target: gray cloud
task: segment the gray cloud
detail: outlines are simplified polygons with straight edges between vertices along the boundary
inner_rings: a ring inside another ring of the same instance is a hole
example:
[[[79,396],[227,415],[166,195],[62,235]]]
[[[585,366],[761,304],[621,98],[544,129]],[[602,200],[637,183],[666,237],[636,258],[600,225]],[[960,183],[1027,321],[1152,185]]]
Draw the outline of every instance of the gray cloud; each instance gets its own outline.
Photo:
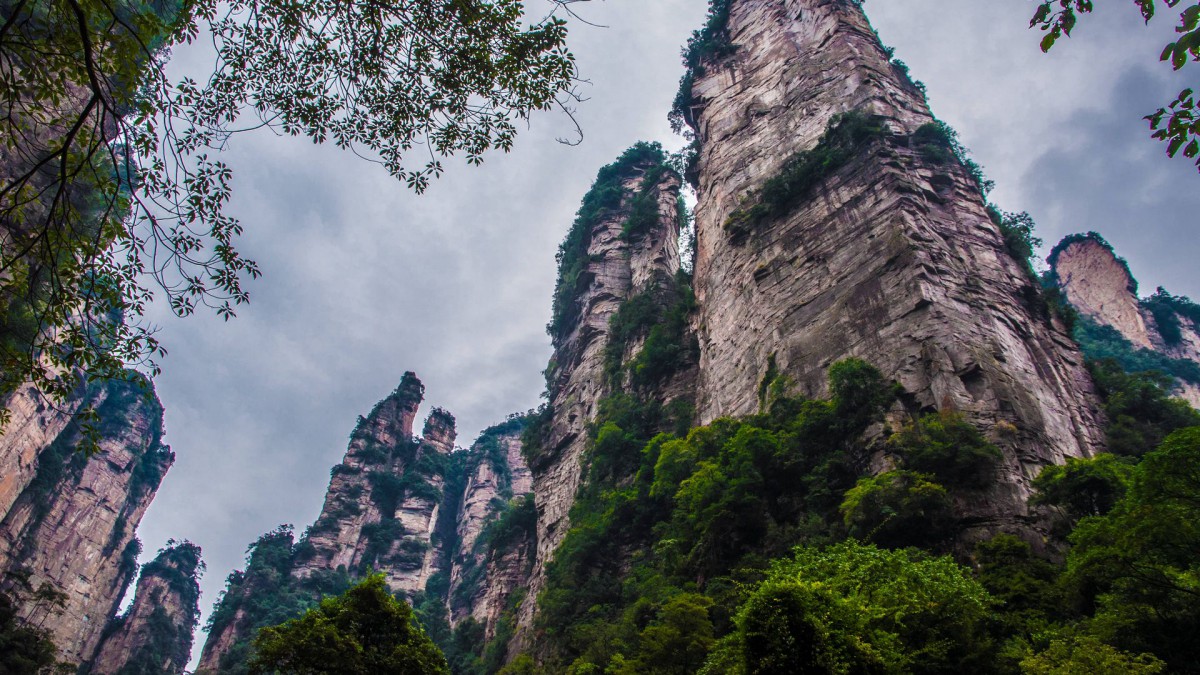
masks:
[[[205,315],[178,321],[156,307],[163,343],[171,350],[158,385],[177,461],[140,529],[148,551],[185,536],[203,547],[208,567],[201,604],[206,616],[229,571],[241,566],[245,546],[278,523],[310,524],[320,508],[330,466],[339,461],[354,421],[395,386],[404,370],[416,370],[427,386],[427,404],[448,408],[459,420],[461,446],[506,414],[537,405],[550,346],[544,331],[555,276],[554,253],[596,171],[636,140],[660,140],[676,148],[665,119],[680,74],[679,47],[703,21],[703,0],[589,3],[582,11],[608,28],[577,26],[572,38],[582,71],[592,82],[577,116],[586,136],[577,148],[556,143],[573,128],[561,115],[537,115],[509,155],[491,155],[479,169],[452,162],[446,175],[419,198],[372,166],[344,153],[297,139],[254,134],[235,139],[226,157],[236,173],[232,210],[247,226],[241,248],[260,263],[266,275],[250,285],[252,302],[230,323]],[[935,112],[954,125],[999,186],[994,198],[1007,210],[1030,210],[1048,240],[1078,230],[1099,229],[1126,255],[1146,286],[1163,282],[1176,291],[1200,296],[1191,267],[1196,251],[1191,235],[1197,177],[1185,162],[1168,162],[1146,136],[1139,118],[1171,94],[1172,80],[1155,62],[1160,39],[1124,11],[1099,12],[1070,43],[1042,56],[1027,25],[1030,3],[965,3],[960,0],[872,0],[867,6],[882,36],[928,85]]]

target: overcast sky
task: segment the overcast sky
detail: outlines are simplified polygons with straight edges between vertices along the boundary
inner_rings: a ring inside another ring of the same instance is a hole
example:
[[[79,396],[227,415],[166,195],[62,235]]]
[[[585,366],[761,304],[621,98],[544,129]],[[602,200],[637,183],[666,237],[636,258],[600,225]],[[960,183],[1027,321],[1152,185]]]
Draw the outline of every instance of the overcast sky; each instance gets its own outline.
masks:
[[[574,148],[554,142],[572,129],[559,114],[541,114],[522,132],[512,153],[489,155],[481,168],[454,166],[422,196],[413,195],[378,168],[331,148],[264,133],[235,138],[224,158],[236,172],[230,208],[246,225],[241,250],[260,263],[265,276],[249,285],[252,301],[228,324],[210,315],[174,320],[159,307],[154,317],[169,353],[156,384],[166,411],[167,440],[178,455],[139,531],[148,557],[170,538],[186,538],[202,546],[208,567],[200,606],[207,617],[229,571],[242,566],[246,545],[282,522],[304,529],[319,513],[331,466],[339,461],[356,418],[393,389],[406,369],[416,371],[427,387],[427,404],[445,407],[458,417],[461,445],[507,414],[537,406],[550,347],[545,331],[555,273],[554,253],[596,171],[637,140],[658,140],[673,150],[683,143],[671,134],[665,118],[681,74],[679,48],[704,19],[705,0],[609,0],[576,6],[602,29],[576,24],[571,39],[583,76],[592,81],[578,115],[586,137]],[[1185,82],[1156,60],[1174,25],[1171,11],[1145,29],[1130,2],[1106,2],[1048,56],[1037,50],[1039,34],[1025,29],[1035,3],[1026,0],[872,0],[865,5],[882,37],[926,84],[934,113],[954,126],[997,186],[992,199],[1005,210],[1031,212],[1049,245],[1071,232],[1099,230],[1128,261],[1146,293],[1161,284],[1178,294],[1200,296],[1194,214],[1200,213],[1200,176],[1187,160],[1167,160],[1140,118],[1173,98]]]

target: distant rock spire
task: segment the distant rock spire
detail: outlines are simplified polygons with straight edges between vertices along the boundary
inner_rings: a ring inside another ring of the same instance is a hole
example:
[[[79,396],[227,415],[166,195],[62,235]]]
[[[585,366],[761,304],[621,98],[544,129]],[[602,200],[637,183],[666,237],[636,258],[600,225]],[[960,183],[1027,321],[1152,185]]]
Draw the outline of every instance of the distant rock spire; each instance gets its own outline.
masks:
[[[183,672],[190,658],[192,638],[199,616],[199,588],[198,579],[204,568],[199,547],[186,541],[177,543],[172,540],[151,562],[143,565],[132,604],[124,614],[111,620],[105,631],[106,635],[89,670],[89,675],[112,675],[123,672],[159,673],[174,675]]]

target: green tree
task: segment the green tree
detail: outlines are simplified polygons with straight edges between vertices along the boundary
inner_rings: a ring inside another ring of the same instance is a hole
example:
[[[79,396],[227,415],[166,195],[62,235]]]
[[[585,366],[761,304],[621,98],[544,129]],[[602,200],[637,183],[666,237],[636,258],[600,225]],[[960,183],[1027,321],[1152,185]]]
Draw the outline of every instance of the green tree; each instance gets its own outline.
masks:
[[[1038,493],[1029,501],[1033,504],[1049,504],[1063,507],[1070,516],[1076,519],[1086,516],[1099,516],[1108,513],[1125,493],[1133,472],[1133,466],[1127,459],[1108,454],[1103,454],[1091,459],[1067,458],[1066,465],[1051,465],[1042,470],[1032,485]]]
[[[256,653],[249,664],[251,673],[337,674],[416,675],[450,674],[445,657],[418,626],[408,605],[394,598],[388,591],[381,574],[373,574],[341,596],[327,598],[303,616],[278,626],[261,629],[254,643]]]
[[[1002,457],[1000,450],[985,438],[981,432],[960,413],[943,411],[939,413],[924,415],[914,420],[889,439],[889,446],[903,457],[906,464],[912,470],[933,475],[942,483],[951,487],[982,488],[992,483],[996,465]]]
[[[931,480],[931,476],[904,470],[897,470],[863,478],[847,492],[840,508],[845,525],[853,536],[888,548],[911,546],[929,547],[938,545],[951,535],[954,521],[952,504],[945,488]]]
[[[986,629],[993,600],[968,572],[947,557],[932,557],[912,549],[889,551],[851,541],[825,548],[797,547],[793,558],[775,563],[768,577],[755,589],[738,612],[735,631],[714,654],[705,672],[718,672],[717,663],[730,672],[761,674],[897,672],[918,673],[989,672],[993,648]]]
[[[1197,110],[1195,92],[1189,88],[1182,91],[1173,102],[1146,117],[1153,130],[1152,136],[1167,144],[1166,153],[1173,158],[1181,152],[1187,158],[1194,160],[1200,170],[1200,114]],[[1043,0],[1039,5],[1030,23],[1030,27],[1039,27],[1044,33],[1041,43],[1042,51],[1049,51],[1063,35],[1070,36],[1082,14],[1091,13],[1094,8],[1094,0]],[[1176,71],[1182,68],[1190,61],[1200,61],[1200,2],[1183,7],[1176,30],[1178,39],[1165,45],[1159,60],[1169,63]],[[1160,5],[1159,0],[1133,0],[1147,24],[1154,18]],[[1161,0],[1162,4],[1172,8],[1179,4],[1179,0]]]
[[[1200,609],[1196,601],[1200,594],[1200,426],[1175,432],[1156,450],[1146,455],[1136,469],[1128,492],[1107,515],[1082,519],[1071,536],[1072,545],[1065,580],[1085,605],[1096,608],[1088,630],[1101,640],[1131,652],[1150,652],[1165,661],[1173,672],[1197,672],[1200,650],[1195,640],[1195,627],[1200,624]]]
[[[45,583],[35,590],[29,585],[27,574],[9,572],[4,580],[6,588],[0,591],[0,673],[40,675],[65,674],[76,672],[75,665],[58,661],[58,650],[49,631],[29,624],[19,616],[20,606],[28,604],[35,606],[38,611],[50,612],[61,611],[65,596]]]
[[[119,376],[127,363],[140,363],[155,373],[162,348],[140,318],[157,287],[180,317],[207,306],[227,319],[250,297],[242,283],[261,272],[235,246],[243,225],[226,211],[233,175],[216,156],[235,132],[262,127],[335,145],[369,158],[418,193],[444,170],[440,159],[457,154],[478,165],[488,150],[509,150],[519,122],[534,112],[571,101],[576,63],[565,47],[566,23],[554,13],[528,23],[521,0],[308,0],[118,0],[15,0],[0,9],[0,130],[5,142],[0,183],[0,394],[28,381],[59,402],[71,395],[80,371],[94,378]],[[202,36],[216,48],[213,71],[197,79],[169,80],[165,67],[170,51]],[[578,0],[549,0],[555,9]]]
[[[1163,671],[1164,663],[1150,654],[1131,655],[1116,649],[1093,638],[1080,637],[1078,638],[1053,640],[1045,650],[1028,656],[1020,661],[1021,672],[1030,675],[1154,675]]]
[[[640,635],[640,651],[634,672],[662,675],[692,675],[702,666],[715,640],[713,626],[709,616],[709,610],[714,602],[709,598],[695,593],[681,593],[665,603],[659,612],[658,619],[649,625]]]

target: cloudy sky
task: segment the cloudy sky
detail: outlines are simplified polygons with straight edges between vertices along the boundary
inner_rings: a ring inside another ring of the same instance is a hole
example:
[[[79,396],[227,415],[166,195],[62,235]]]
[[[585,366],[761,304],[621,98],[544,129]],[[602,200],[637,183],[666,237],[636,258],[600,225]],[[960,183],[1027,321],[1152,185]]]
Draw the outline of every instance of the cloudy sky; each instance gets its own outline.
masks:
[[[225,158],[236,173],[231,210],[246,226],[240,249],[260,263],[265,276],[250,285],[252,302],[230,323],[209,315],[175,320],[159,307],[154,317],[169,353],[157,384],[176,461],[139,530],[150,555],[170,538],[186,538],[202,546],[208,566],[201,603],[206,617],[229,571],[241,566],[247,544],[282,522],[304,529],[319,513],[331,466],[340,460],[355,419],[396,386],[404,370],[415,370],[427,386],[427,404],[445,407],[458,417],[461,446],[490,424],[538,403],[550,347],[545,331],[555,274],[554,253],[597,169],[639,139],[680,147],[664,120],[681,74],[678,49],[703,19],[705,0],[605,0],[576,6],[598,27],[576,24],[570,41],[589,86],[577,116],[586,136],[575,148],[554,141],[572,130],[560,114],[537,115],[509,155],[490,155],[481,169],[455,166],[423,196],[414,196],[378,168],[332,148],[264,133],[235,138]],[[1176,293],[1200,296],[1194,214],[1200,213],[1200,177],[1186,160],[1167,160],[1140,118],[1171,99],[1185,83],[1156,60],[1173,27],[1170,14],[1146,29],[1129,2],[1107,1],[1049,56],[1037,50],[1038,34],[1025,29],[1035,4],[1029,0],[870,0],[865,7],[883,38],[927,85],[934,112],[954,126],[997,186],[992,199],[1007,211],[1030,211],[1047,243],[1077,231],[1098,230],[1127,258],[1146,292],[1161,284]],[[191,55],[181,52],[176,67],[186,71]]]

